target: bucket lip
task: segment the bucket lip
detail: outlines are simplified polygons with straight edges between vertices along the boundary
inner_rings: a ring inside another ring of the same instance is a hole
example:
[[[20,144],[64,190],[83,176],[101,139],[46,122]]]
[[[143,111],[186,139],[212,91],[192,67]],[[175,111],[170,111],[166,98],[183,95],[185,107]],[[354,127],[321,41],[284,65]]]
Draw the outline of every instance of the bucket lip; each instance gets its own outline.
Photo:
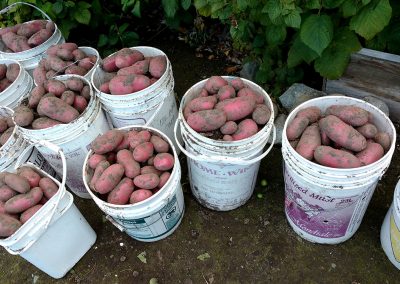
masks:
[[[385,159],[393,154],[395,146],[396,140],[396,130],[393,124],[389,118],[379,109],[373,105],[367,102],[360,99],[355,98],[346,96],[329,95],[309,100],[299,105],[291,111],[286,120],[284,126],[282,133],[282,149],[287,145],[286,149],[299,160],[303,163],[306,163],[310,165],[320,167],[320,169],[326,171],[326,170],[330,171],[334,170],[338,172],[346,172],[350,170],[364,170],[368,168],[371,168],[382,162]],[[306,107],[313,106],[316,106],[307,104],[329,99],[336,100],[344,98],[361,104],[366,104],[375,111],[376,111],[388,121],[392,130],[393,135],[390,148],[383,157],[373,163],[359,167],[351,168],[336,168],[324,166],[308,160],[303,157],[296,152],[290,145],[286,135],[286,131],[288,123],[294,118],[298,111]]]
[[[53,33],[46,41],[39,45],[28,50],[27,50],[20,52],[14,52],[10,53],[6,52],[0,50],[0,55],[6,56],[7,55],[14,54],[11,56],[17,56],[32,55],[29,53],[33,53],[39,50],[45,45],[52,41],[54,36],[59,32],[57,24],[54,21],[50,21],[53,22],[55,26],[55,29]],[[38,55],[34,55],[20,60],[25,60],[33,57]],[[51,22],[47,19],[43,19],[46,20],[47,22]],[[25,22],[28,23],[33,21],[35,20],[30,20],[32,21]]]
[[[120,209],[129,208],[134,208],[145,205],[153,200],[155,196],[160,195],[165,192],[165,188],[172,183],[172,179],[169,178],[165,185],[161,188],[154,194],[150,197],[144,200],[137,203],[120,205],[109,203],[97,197],[89,186],[87,182],[87,176],[88,160],[93,153],[93,149],[90,149],[85,158],[84,163],[82,169],[82,177],[84,184],[92,198],[103,203],[110,208]],[[180,168],[179,159],[176,150],[171,140],[163,133],[159,130],[152,127],[141,125],[131,125],[122,127],[115,129],[127,131],[134,130],[149,130],[154,133],[158,135],[167,141],[169,145],[173,152],[174,160],[174,166],[171,171],[171,178],[176,172],[180,172]]]
[[[8,145],[7,144],[10,140],[11,137],[18,138],[19,126],[17,125],[15,125],[12,134],[10,136],[7,140],[5,144],[0,147],[0,153],[2,152],[4,147]],[[14,112],[11,108],[4,106],[0,106],[0,110],[5,110],[8,114],[8,116],[4,116],[0,115],[1,118],[8,117],[12,117],[14,113]]]
[[[121,98],[121,97],[126,98],[133,98],[138,95],[139,92],[143,92],[147,91],[151,89],[157,88],[161,81],[165,81],[170,72],[172,73],[172,67],[167,55],[161,50],[157,48],[148,46],[135,46],[128,49],[135,50],[142,52],[146,50],[151,50],[161,53],[158,55],[164,55],[167,60],[167,64],[166,69],[161,77],[154,83],[144,89],[136,92],[123,95],[114,95],[101,92],[97,87],[95,83],[95,76],[99,71],[100,68],[102,72],[106,72],[101,68],[101,64],[97,65],[93,71],[91,75],[90,81],[93,87],[100,99],[104,98],[111,101],[116,100],[116,97]],[[111,54],[104,59],[106,59],[116,54],[118,51]]]
[[[17,84],[21,82],[18,82],[22,75],[26,72],[20,62],[14,59],[2,58],[0,58],[0,64],[6,64],[7,66],[10,64],[18,64],[19,68],[19,72],[17,78],[13,81],[11,85],[9,85],[6,89],[1,92],[0,93],[1,96],[3,93],[8,91]],[[12,62],[9,62],[10,61]]]
[[[216,145],[233,147],[237,146],[241,146],[255,139],[265,133],[269,129],[271,129],[274,122],[274,110],[272,101],[269,95],[262,87],[255,83],[251,81],[241,77],[225,75],[220,76],[229,81],[238,78],[242,80],[245,83],[246,87],[259,88],[266,99],[265,103],[269,108],[271,112],[271,115],[269,120],[258,132],[251,136],[241,140],[233,141],[216,140],[201,135],[193,129],[187,124],[186,120],[183,115],[184,104],[187,97],[192,90],[200,86],[204,86],[206,82],[209,78],[204,79],[200,81],[193,85],[186,91],[181,100],[180,105],[178,112],[178,118],[183,124],[186,128],[191,130],[191,135],[208,143],[214,144]],[[264,141],[267,142],[268,140]]]

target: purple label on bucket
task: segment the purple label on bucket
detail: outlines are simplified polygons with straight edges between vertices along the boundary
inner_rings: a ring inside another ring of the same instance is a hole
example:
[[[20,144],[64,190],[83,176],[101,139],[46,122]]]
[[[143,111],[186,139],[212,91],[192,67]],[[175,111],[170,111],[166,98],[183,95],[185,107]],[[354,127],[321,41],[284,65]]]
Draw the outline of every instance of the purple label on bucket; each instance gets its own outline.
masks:
[[[358,200],[357,196],[341,198],[343,197],[335,198],[322,194],[318,193],[312,189],[301,185],[292,178],[287,169],[285,169],[285,210],[287,215],[295,225],[305,232],[311,235],[322,238],[337,238],[345,235],[354,211]]]

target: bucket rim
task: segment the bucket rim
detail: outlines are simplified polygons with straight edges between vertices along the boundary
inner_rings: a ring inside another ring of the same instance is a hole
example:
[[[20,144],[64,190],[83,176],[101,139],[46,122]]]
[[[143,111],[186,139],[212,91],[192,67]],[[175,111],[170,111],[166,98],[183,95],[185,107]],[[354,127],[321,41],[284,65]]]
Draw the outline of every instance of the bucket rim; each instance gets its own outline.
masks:
[[[0,58],[0,64],[6,64],[7,66],[10,64],[18,64],[19,68],[19,72],[17,77],[6,89],[1,92],[0,93],[1,96],[3,93],[8,91],[13,87],[19,83],[20,79],[27,71],[25,70],[20,62],[14,59],[4,58]],[[30,74],[25,74],[28,75]]]

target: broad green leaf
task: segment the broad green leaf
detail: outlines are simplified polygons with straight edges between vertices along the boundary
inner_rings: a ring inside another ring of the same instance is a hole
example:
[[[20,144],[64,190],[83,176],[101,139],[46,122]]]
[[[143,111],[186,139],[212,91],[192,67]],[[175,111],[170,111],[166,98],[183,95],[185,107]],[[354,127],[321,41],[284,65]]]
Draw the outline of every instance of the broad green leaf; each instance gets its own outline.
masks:
[[[74,7],[75,5],[76,4],[72,1],[66,1],[65,6],[68,7]]]
[[[213,3],[213,5],[211,7],[211,17],[213,18],[217,18],[217,12],[224,8],[224,7],[226,4],[222,1],[220,2]]]
[[[281,16],[283,10],[282,8],[279,0],[269,0],[265,6],[264,7],[262,11],[268,13],[269,16],[272,21],[280,16]]]
[[[137,44],[139,40],[139,35],[136,33],[132,31],[128,31],[128,32],[123,33],[121,37],[121,40],[124,46],[127,47],[133,46],[137,45]]]
[[[390,5],[389,0],[375,0],[366,6],[361,9],[361,11],[350,20],[350,29],[354,30],[358,34],[368,40],[372,39],[376,34],[383,30],[384,27],[389,23],[392,13],[392,9]]]
[[[294,9],[296,10],[293,10],[288,14],[285,16],[284,17],[285,24],[289,27],[298,28],[300,28],[301,22],[301,18],[300,13],[298,9]]]
[[[87,9],[91,7],[91,4],[88,3],[83,1],[79,1],[77,4],[79,5],[77,5],[79,9]]]
[[[237,0],[237,5],[239,9],[239,10],[243,10],[246,9],[249,3],[249,1],[247,0]]]
[[[323,7],[330,9],[339,7],[344,1],[345,0],[322,0],[322,3]]]
[[[361,49],[361,45],[356,34],[352,31],[346,28],[344,28],[337,31],[334,37],[333,42],[335,42],[337,48],[339,48],[349,53],[349,54],[355,52],[359,51]]]
[[[265,42],[264,37],[261,35],[259,34],[255,36],[253,42],[252,47],[254,48],[258,48],[264,46]]]
[[[175,16],[175,14],[178,8],[178,4],[177,0],[162,0],[162,4],[167,17],[171,17]]]
[[[110,31],[108,39],[109,43],[109,45],[113,46],[117,44],[119,40],[119,37],[117,33],[115,32],[116,33],[111,33]]]
[[[108,41],[108,37],[104,34],[100,34],[97,45],[98,47],[102,47],[107,45]]]
[[[90,11],[86,9],[82,10],[75,10],[73,14],[76,21],[82,24],[88,25],[90,21],[91,15]]]
[[[197,255],[197,259],[203,261],[209,258],[210,258],[209,252],[208,254],[207,252],[205,253],[198,256]]]
[[[322,0],[307,0],[309,1],[304,1],[306,2],[305,4],[305,8],[310,9],[320,9],[321,7],[321,3],[320,1]]]
[[[372,0],[362,0],[362,4],[365,5],[369,4],[371,1]]]
[[[120,27],[119,25],[118,31],[119,29],[119,33],[121,33],[125,32],[125,31],[129,26],[129,24],[127,23],[122,24]]]
[[[350,59],[350,54],[346,52],[331,45],[326,49],[324,51],[321,56],[315,60],[314,67],[316,71],[320,73],[320,75],[326,78],[331,79],[338,79],[344,72]]]
[[[344,18],[350,17],[355,15],[359,9],[359,6],[357,0],[345,0],[342,5],[341,8],[342,14]]]
[[[275,45],[280,43],[284,41],[286,37],[286,27],[282,26],[277,26],[273,25],[269,27],[266,32],[266,38],[268,43],[272,45]]]
[[[188,10],[191,5],[191,0],[181,0],[181,5],[184,10]]]
[[[52,11],[56,14],[60,14],[62,12],[63,8],[63,6],[61,2],[55,2],[52,6]]]
[[[290,49],[289,48],[287,63],[289,68],[291,68],[298,65],[299,64],[303,61],[304,61],[309,64],[316,58],[318,57],[318,54],[307,46],[302,42],[299,36],[296,36],[296,37]]]
[[[208,3],[207,0],[194,0],[194,4],[196,8],[196,9],[199,13],[199,14],[203,16],[208,17],[211,15],[211,7]]]
[[[229,19],[232,15],[232,9],[230,5],[229,6],[225,6],[224,8],[220,10],[218,14],[218,18],[221,20],[225,20]]]
[[[333,25],[332,21],[330,17],[326,15],[311,15],[302,23],[300,31],[300,37],[302,41],[319,55],[321,55],[324,49],[328,46],[331,41],[333,37]]]
[[[137,1],[134,6],[134,7],[131,11],[131,13],[135,16],[139,18],[141,17],[141,7],[140,3],[142,2],[138,1]]]

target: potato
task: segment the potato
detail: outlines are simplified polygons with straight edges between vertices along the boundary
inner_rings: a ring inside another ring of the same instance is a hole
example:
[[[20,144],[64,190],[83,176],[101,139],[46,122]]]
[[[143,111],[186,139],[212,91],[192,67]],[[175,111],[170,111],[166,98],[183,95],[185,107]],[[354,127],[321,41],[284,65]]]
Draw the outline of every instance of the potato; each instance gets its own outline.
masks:
[[[352,126],[361,126],[367,123],[368,121],[369,115],[368,111],[356,106],[346,105],[331,105],[326,111],[326,115],[334,115],[336,116],[346,123]]]
[[[50,31],[53,32],[55,31],[55,23],[53,21],[49,21],[46,23],[46,27],[45,28]]]
[[[10,188],[8,185],[4,184],[1,186],[0,187],[0,200],[1,202],[5,202],[16,195],[17,195],[17,192]]]
[[[223,100],[232,98],[236,97],[236,93],[234,88],[230,85],[223,85],[218,91],[217,95],[218,101],[223,101]]]
[[[29,167],[24,166],[17,169],[17,174],[21,177],[25,178],[28,182],[31,188],[39,186],[39,182],[41,178],[39,174],[33,169]]]
[[[318,121],[321,116],[321,111],[318,107],[310,106],[312,107],[308,107],[299,111],[296,115],[297,118],[302,118],[304,117],[308,119],[310,124]]]
[[[105,170],[106,169],[110,166],[110,163],[107,161],[103,161],[99,162],[96,168],[90,181],[90,187],[94,190],[96,191],[95,185],[98,180]]]
[[[79,113],[77,110],[60,99],[55,97],[46,97],[41,99],[37,107],[37,111],[39,115],[46,116],[50,118],[64,123],[68,123],[74,120],[79,117]]]
[[[153,165],[149,165],[141,167],[140,170],[140,174],[144,174],[153,173],[158,175],[159,177],[162,173],[163,172],[157,169],[153,166],[154,164],[153,162]],[[154,162],[154,157],[152,157],[153,159]]]
[[[132,152],[126,149],[124,149],[117,152],[117,163],[123,166],[125,171],[125,176],[129,178],[133,178],[140,174],[140,164],[136,161],[134,160]]]
[[[1,201],[0,202],[0,214],[2,214],[6,213],[5,208],[5,203]]]
[[[29,97],[28,106],[31,108],[36,108],[39,102],[42,97],[46,92],[46,91],[43,86],[44,85],[39,85],[35,87],[34,87],[31,92]]]
[[[44,83],[47,78],[46,77],[46,70],[42,67],[38,67],[33,70],[33,77],[36,84],[40,85]]]
[[[78,66],[88,71],[92,69],[94,67],[95,63],[96,62],[92,62],[92,60],[88,57],[86,57],[82,59],[78,62]]]
[[[18,64],[14,63],[10,64],[9,64],[7,68],[6,77],[9,81],[14,82],[17,78],[20,72],[20,68]]]
[[[257,104],[263,104],[264,102],[264,97],[260,94],[252,89],[247,87],[245,87],[238,91],[237,96],[238,97],[248,97],[253,100],[255,100]]]
[[[38,204],[28,209],[21,214],[20,219],[21,223],[23,224],[27,222],[34,214],[41,209],[43,205],[42,204]]]
[[[192,100],[188,103],[188,107],[193,111],[195,112],[204,110],[208,110],[213,109],[215,105],[217,102],[217,98],[214,96],[209,96],[205,97],[199,97]]]
[[[58,72],[62,73],[67,67],[68,66],[67,62],[63,61],[62,59],[57,56],[52,55],[48,55],[46,62],[47,62],[50,68],[51,69],[57,72]]]
[[[374,140],[374,141],[378,143],[382,146],[385,151],[388,151],[390,149],[391,143],[391,139],[388,133],[384,132],[379,132],[375,135]]]
[[[324,166],[335,168],[353,168],[360,167],[361,163],[359,159],[355,156],[349,152],[333,148],[329,146],[317,146],[314,152],[314,157],[316,161],[320,164]]]
[[[105,82],[101,84],[100,88],[99,88],[102,93],[110,94],[111,93],[110,90],[109,83],[111,82],[107,81],[109,82]]]
[[[165,153],[169,151],[169,146],[167,142],[162,138],[156,135],[152,135],[150,139],[150,141],[153,145],[154,146],[154,150],[158,153]]]
[[[67,49],[71,51],[73,51],[77,49],[78,47],[76,43],[70,42],[67,42],[63,43],[57,46],[61,49]]]
[[[7,65],[5,64],[0,64],[0,79],[4,79],[6,76],[7,69]]]
[[[2,35],[2,40],[7,47],[14,52],[20,52],[28,50],[31,48],[26,37],[17,35],[12,32],[8,32]]]
[[[58,121],[47,117],[42,117],[35,119],[32,123],[32,129],[36,129],[36,130],[49,128],[54,126],[62,124],[63,123]]]
[[[64,60],[65,61],[69,61],[74,59],[74,56],[71,50],[65,49],[60,49],[62,48],[58,49],[57,50],[55,55]]]
[[[299,138],[304,131],[308,126],[309,125],[309,121],[308,118],[304,117],[295,117],[287,126],[286,131],[286,135],[288,140],[293,140]]]
[[[116,58],[116,54],[112,55],[103,59],[102,64],[102,69],[107,72],[114,72],[118,70],[118,67],[117,67],[115,62]]]
[[[205,110],[192,113],[188,115],[187,120],[188,125],[196,131],[201,132],[213,131],[219,128],[224,125],[227,120],[227,115],[223,110],[217,109],[213,109],[211,110]]]
[[[3,78],[5,79],[0,80],[0,92],[2,92],[8,88],[8,87],[13,83],[6,78]]]
[[[211,94],[216,94],[222,86],[228,85],[228,83],[225,79],[220,76],[211,76],[206,82],[204,88]]]
[[[85,85],[82,89],[81,92],[81,96],[85,98],[88,102],[90,100],[91,96],[90,97],[90,92],[91,90],[89,85]]]
[[[39,182],[39,186],[41,189],[45,197],[48,199],[52,198],[57,192],[59,188],[59,186],[50,178],[46,177],[42,177]]]
[[[150,80],[147,76],[141,75],[136,75],[130,74],[132,75],[118,75],[113,78],[113,80],[112,78],[109,84],[110,91],[112,95],[123,95],[133,93],[144,89],[150,86]]]
[[[94,153],[94,154],[91,155],[88,160],[88,165],[91,169],[95,169],[100,162],[102,161],[106,161],[106,157],[107,156]]]
[[[314,152],[317,147],[321,145],[321,141],[320,132],[318,125],[319,124],[312,124],[306,128],[302,134],[298,143],[296,147],[296,151],[303,157],[308,160],[312,160],[314,156]]]
[[[34,114],[32,110],[28,107],[23,105],[19,105],[21,106],[16,107],[14,111],[14,120],[16,124],[23,127],[27,126],[31,124],[34,118]]]
[[[173,168],[174,164],[174,156],[169,153],[159,153],[155,156],[154,161],[154,167],[157,169],[161,171],[167,171]]]
[[[236,132],[238,128],[238,126],[236,122],[232,121],[227,121],[224,125],[220,127],[220,132],[225,135],[230,135]]]
[[[239,78],[236,78],[234,79],[230,82],[231,86],[236,90],[234,91],[239,91],[241,89],[245,87],[244,81]]]
[[[321,137],[321,144],[327,146],[331,144],[331,141],[327,135],[324,131],[320,131]]]
[[[0,133],[1,133],[7,130],[9,126],[8,127],[7,119],[5,118],[0,118]]]
[[[267,105],[263,104],[257,104],[252,114],[252,118],[257,124],[262,125],[266,124],[269,120],[271,116],[271,112]]]
[[[200,93],[196,96],[199,97],[207,97],[209,95],[207,90],[204,88],[203,87],[200,91]]]
[[[29,191],[30,189],[30,185],[28,179],[25,178],[14,173],[6,173],[5,177],[4,175],[4,180],[5,184],[15,191],[19,192],[20,193],[25,193]]]
[[[145,142],[136,146],[133,151],[133,158],[138,162],[144,162],[148,160],[153,154],[154,150],[154,147],[152,143],[150,142]]]
[[[12,217],[7,214],[0,214],[0,237],[8,237],[14,234],[22,225],[20,221]]]
[[[380,144],[372,142],[373,143],[367,143],[367,147],[363,150],[357,153],[356,156],[361,162],[364,165],[368,165],[373,163],[377,161],[382,158],[384,154],[384,150],[382,146]]]
[[[132,130],[128,132],[128,138],[130,145],[131,148],[133,149],[140,144],[145,142],[149,142],[151,138],[152,135],[151,134],[148,130],[143,130],[138,132],[133,130]]]
[[[47,21],[43,20],[32,20],[34,21],[22,23],[17,32],[17,35],[23,36],[27,38],[31,37],[34,34],[42,29],[45,29],[46,27]]]
[[[71,52],[73,57],[74,61],[79,61],[78,66],[84,67],[86,69],[85,67],[80,65],[81,61],[85,59],[86,57],[89,62],[90,62],[90,60],[83,51],[78,48],[76,49]],[[93,67],[93,66],[94,65],[90,66]]]
[[[81,79],[73,77],[66,80],[65,83],[66,87],[72,91],[79,92],[82,90],[85,84],[84,83]]]
[[[168,181],[171,175],[171,173],[166,171],[167,172],[164,172],[159,176],[160,180],[158,187],[159,188],[161,189]]]
[[[8,128],[5,132],[1,134],[0,139],[0,144],[2,145],[6,144],[7,141],[12,134],[14,130],[14,127],[9,127],[11,128]]]
[[[123,131],[115,129],[113,129],[106,132],[102,135],[97,137],[96,139],[92,141],[91,146],[92,150],[97,154],[104,154],[112,151],[120,144],[124,137]]]
[[[258,131],[258,127],[256,123],[251,119],[244,119],[238,124],[238,128],[236,132],[233,134],[232,135],[233,140],[235,141],[245,139],[257,133]]]
[[[127,67],[132,65],[138,61],[143,60],[144,56],[140,51],[134,50],[127,48],[123,48],[116,53],[115,62],[116,67],[121,68]]]
[[[159,78],[165,73],[167,66],[167,60],[165,56],[164,55],[160,55],[158,56],[154,56],[154,57],[150,59],[149,66],[149,72],[152,76],[153,77],[158,79]]]
[[[146,59],[135,62],[133,65],[120,69],[117,73],[117,75],[123,75],[136,74],[145,75],[149,70],[149,65],[150,61],[149,59]]]
[[[109,192],[113,190],[118,184],[121,180],[124,174],[124,168],[122,165],[118,164],[112,164],[104,170],[104,171],[98,179],[95,184],[95,190],[101,194],[104,194]]]
[[[73,105],[75,100],[75,94],[74,92],[70,90],[67,90],[63,92],[60,98],[69,105]]]
[[[357,131],[362,134],[365,138],[369,139],[370,138],[374,138],[375,136],[378,132],[378,130],[375,125],[374,125],[370,123],[367,123],[362,126],[356,128]]]
[[[319,120],[319,125],[320,129],[333,141],[339,145],[348,149],[356,152],[361,151],[366,148],[367,145],[365,137],[350,125],[344,122],[339,118],[333,115],[329,115]]]
[[[152,196],[152,192],[150,190],[144,189],[138,189],[134,191],[133,191],[130,197],[129,203],[132,204],[134,204],[145,200],[151,197]]]
[[[133,181],[135,186],[136,186],[142,189],[152,189],[157,187],[159,183],[160,180],[158,175],[153,173],[149,173],[147,174],[142,174],[135,177]]]
[[[297,140],[290,140],[289,143],[292,147],[294,149],[296,149],[297,145],[299,141],[299,139],[295,139]]]
[[[123,205],[128,203],[130,199],[132,193],[134,189],[134,185],[132,180],[129,178],[124,177],[118,184],[108,195],[107,198],[107,202],[110,203],[118,205]]]
[[[43,195],[43,193],[40,187],[35,187],[26,193],[22,194],[19,194],[13,197],[6,202],[5,205],[6,212],[12,214],[16,213],[20,213],[38,204],[41,199]]]
[[[65,70],[65,74],[73,74],[83,76],[87,74],[87,70],[85,68],[75,65],[69,65]]]
[[[227,99],[216,104],[216,107],[215,105],[216,110],[222,110],[226,115],[226,120],[231,120],[235,121],[244,118],[252,113],[255,108],[256,102],[250,98],[248,97],[238,97],[231,99]]]
[[[82,96],[75,96],[74,99],[73,106],[79,113],[83,113],[86,108],[88,104],[88,103],[84,97]]]
[[[52,35],[54,33],[50,30],[44,29],[42,29],[36,33],[29,38],[28,41],[28,45],[32,47],[35,47],[40,45],[47,41]]]

